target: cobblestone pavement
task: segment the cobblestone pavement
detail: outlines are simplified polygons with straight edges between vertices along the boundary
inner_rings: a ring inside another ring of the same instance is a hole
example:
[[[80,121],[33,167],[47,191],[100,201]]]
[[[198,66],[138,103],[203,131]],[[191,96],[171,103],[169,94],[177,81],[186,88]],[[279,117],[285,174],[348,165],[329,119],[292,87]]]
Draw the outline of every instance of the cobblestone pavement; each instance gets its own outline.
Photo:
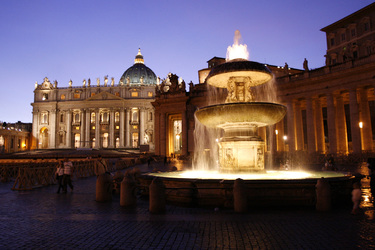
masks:
[[[10,191],[12,183],[0,183],[0,249],[375,249],[375,220],[372,208],[364,208],[360,215],[350,215],[350,207],[344,207],[325,213],[319,213],[312,209],[302,210],[298,209],[290,210],[271,209],[251,211],[245,214],[237,214],[232,210],[216,210],[208,208],[188,208],[168,206],[165,215],[153,215],[148,212],[148,201],[139,198],[137,208],[127,209],[119,206],[119,196],[114,195],[112,202],[100,203],[95,201],[95,185],[96,177],[74,180],[74,193],[56,194],[57,186],[50,186],[28,191]]]

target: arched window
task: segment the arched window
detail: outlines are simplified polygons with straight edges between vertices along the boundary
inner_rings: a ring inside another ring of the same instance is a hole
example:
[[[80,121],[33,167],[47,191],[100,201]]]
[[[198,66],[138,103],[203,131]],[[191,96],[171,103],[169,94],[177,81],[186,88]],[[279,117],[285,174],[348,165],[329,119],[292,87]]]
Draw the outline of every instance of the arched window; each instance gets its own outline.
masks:
[[[115,115],[115,122],[119,122],[120,120],[120,116],[119,112],[116,112]]]
[[[138,122],[138,111],[137,110],[133,110],[132,117],[132,122]]]
[[[91,123],[95,123],[95,112],[92,112],[91,115]]]

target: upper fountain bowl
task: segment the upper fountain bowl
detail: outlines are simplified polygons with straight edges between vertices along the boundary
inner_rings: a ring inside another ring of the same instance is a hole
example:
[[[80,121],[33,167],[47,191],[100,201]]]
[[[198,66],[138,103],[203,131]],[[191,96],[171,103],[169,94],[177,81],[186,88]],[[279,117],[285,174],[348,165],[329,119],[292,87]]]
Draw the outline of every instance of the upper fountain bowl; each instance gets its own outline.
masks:
[[[211,106],[203,107],[196,111],[195,115],[201,123],[209,127],[213,128],[220,127],[224,127],[228,124],[235,124],[239,127],[239,124],[250,125],[261,127],[274,124],[278,122],[285,116],[286,112],[286,107],[280,104],[263,102],[244,102],[242,103],[232,103],[220,104]]]
[[[255,86],[263,84],[267,82],[273,78],[272,74],[268,67],[263,64],[256,62],[243,59],[235,59],[225,63],[215,66],[210,72],[206,79],[207,84],[220,88],[227,88],[229,78],[234,77],[251,77],[251,85]]]

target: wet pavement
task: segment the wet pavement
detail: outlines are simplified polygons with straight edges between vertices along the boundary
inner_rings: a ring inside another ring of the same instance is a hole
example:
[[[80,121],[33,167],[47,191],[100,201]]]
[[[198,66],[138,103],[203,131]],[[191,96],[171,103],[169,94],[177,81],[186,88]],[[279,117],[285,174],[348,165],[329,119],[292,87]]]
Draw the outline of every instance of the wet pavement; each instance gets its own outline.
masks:
[[[95,201],[95,190],[96,176],[73,181],[74,193],[57,194],[57,185],[40,188],[29,191],[11,191],[12,183],[0,183],[0,249],[191,249],[375,249],[375,222],[372,196],[368,197],[367,203],[362,203],[361,214],[351,215],[351,206],[341,207],[325,213],[317,212],[313,209],[274,209],[256,210],[243,214],[236,214],[232,209],[193,208],[179,207],[168,205],[166,213],[161,215],[150,214],[148,210],[148,201],[140,198],[135,209],[121,208],[119,195],[114,195],[112,202],[100,203]]]

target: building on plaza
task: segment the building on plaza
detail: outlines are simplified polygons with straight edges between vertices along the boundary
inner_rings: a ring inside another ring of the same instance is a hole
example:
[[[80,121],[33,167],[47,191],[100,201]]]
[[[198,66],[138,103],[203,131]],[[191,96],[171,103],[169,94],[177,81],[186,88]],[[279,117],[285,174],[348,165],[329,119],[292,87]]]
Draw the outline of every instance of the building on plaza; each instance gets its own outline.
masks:
[[[0,154],[5,153],[12,153],[22,151],[30,150],[30,136],[32,125],[31,123],[24,123],[20,122],[14,123],[8,123],[0,121]]]
[[[287,107],[287,114],[282,121],[268,129],[260,128],[260,135],[268,142],[265,150],[271,151],[292,152],[300,151],[310,153],[344,155],[350,153],[374,152],[375,116],[375,3],[362,9],[322,29],[326,34],[327,44],[326,65],[316,69],[309,69],[307,59],[303,63],[303,70],[291,69],[285,63],[284,67],[268,66],[274,74],[278,100]],[[155,110],[155,134],[156,138],[155,153],[159,155],[191,155],[194,151],[194,132],[196,125],[194,118],[194,113],[197,108],[208,105],[211,98],[206,86],[205,80],[212,67],[225,62],[225,58],[213,57],[208,63],[208,68],[199,71],[199,84],[194,85],[190,82],[190,92],[162,90],[157,94],[154,104]]]
[[[72,81],[69,82],[69,87],[58,87],[58,81],[51,83],[47,76],[41,84],[35,83],[33,108],[32,149],[81,148],[140,148],[148,151],[153,151],[155,142],[154,127],[154,109],[151,104],[155,97],[155,89],[158,79],[153,71],[144,64],[144,59],[139,49],[135,58],[134,65],[127,69],[116,84],[114,78],[108,79],[107,75],[102,84],[98,77],[95,83],[91,83],[91,79],[84,79],[81,86],[73,86]]]

